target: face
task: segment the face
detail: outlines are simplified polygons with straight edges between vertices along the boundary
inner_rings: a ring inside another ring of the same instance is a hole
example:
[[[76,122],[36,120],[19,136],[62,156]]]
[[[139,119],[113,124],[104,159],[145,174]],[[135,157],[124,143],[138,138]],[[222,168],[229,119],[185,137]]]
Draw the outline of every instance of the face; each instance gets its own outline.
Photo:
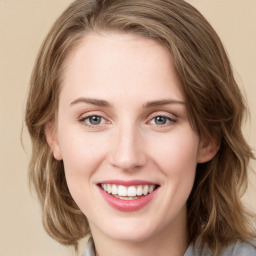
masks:
[[[89,222],[93,235],[101,236],[124,241],[145,241],[154,237],[162,237],[166,234],[178,234],[186,225],[186,203],[194,183],[195,171],[197,163],[209,160],[211,155],[191,127],[187,115],[186,105],[179,81],[175,72],[169,52],[162,46],[153,40],[125,34],[89,34],[69,56],[65,64],[65,71],[59,101],[58,115],[54,128],[46,131],[48,141],[57,160],[63,160],[66,178],[70,192],[77,204],[86,216]]]

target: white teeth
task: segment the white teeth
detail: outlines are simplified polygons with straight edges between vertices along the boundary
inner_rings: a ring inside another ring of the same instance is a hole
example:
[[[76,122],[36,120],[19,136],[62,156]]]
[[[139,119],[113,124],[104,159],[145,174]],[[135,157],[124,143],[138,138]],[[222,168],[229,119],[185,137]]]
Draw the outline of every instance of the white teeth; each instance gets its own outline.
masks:
[[[111,185],[109,184],[107,184],[107,192],[110,194],[112,191]]]
[[[102,189],[108,193],[114,195],[118,198],[123,199],[123,196],[125,199],[123,200],[130,200],[137,199],[136,195],[137,196],[146,195],[153,192],[156,186],[154,185],[147,185],[129,186],[127,187],[122,185],[110,184],[101,184]]]
[[[123,196],[114,195],[116,198],[124,200],[131,200],[138,199],[138,197],[121,197]]]
[[[127,188],[125,186],[119,185],[118,188],[118,195],[121,196],[127,196]]]
[[[128,187],[127,191],[127,195],[130,196],[136,196],[136,194],[137,192],[135,187],[133,186],[129,186],[131,187]]]
[[[142,195],[147,195],[148,193],[149,188],[148,185],[145,185],[142,192],[144,194]]]
[[[150,185],[149,188],[149,193],[153,192],[153,191],[155,187],[154,185]]]
[[[140,184],[137,188],[137,195],[140,196],[142,195],[142,186]]]
[[[117,195],[118,193],[118,189],[116,185],[112,185],[112,193],[113,195]]]

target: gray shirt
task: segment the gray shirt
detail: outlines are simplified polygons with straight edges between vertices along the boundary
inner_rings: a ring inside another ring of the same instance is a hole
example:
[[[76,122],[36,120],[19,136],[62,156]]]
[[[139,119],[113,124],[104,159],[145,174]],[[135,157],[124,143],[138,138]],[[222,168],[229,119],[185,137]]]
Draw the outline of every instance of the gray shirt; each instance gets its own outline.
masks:
[[[220,255],[218,256],[256,256],[256,247],[255,243],[249,242],[238,242],[224,249]],[[187,250],[184,255],[185,256],[210,256],[212,255],[207,247],[204,247],[202,251],[198,249],[192,244],[190,244]],[[82,256],[95,256],[95,252],[93,240],[94,239],[90,238],[87,245],[86,249]]]

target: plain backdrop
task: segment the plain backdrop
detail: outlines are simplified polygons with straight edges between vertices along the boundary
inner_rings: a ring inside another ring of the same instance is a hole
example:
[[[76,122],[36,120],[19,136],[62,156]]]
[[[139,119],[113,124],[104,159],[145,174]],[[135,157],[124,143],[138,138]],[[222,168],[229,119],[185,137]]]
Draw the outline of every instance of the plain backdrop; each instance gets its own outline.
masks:
[[[40,211],[36,196],[31,195],[27,182],[27,169],[30,152],[30,142],[26,130],[23,131],[24,149],[21,144],[21,133],[23,122],[24,110],[30,75],[37,52],[43,39],[57,16],[70,4],[71,0],[0,0],[0,190],[0,256],[12,256],[16,255],[25,256],[44,256],[49,255],[60,256],[75,255],[72,250],[60,245],[49,237],[42,228]],[[244,133],[252,148],[256,149],[256,35],[256,0],[189,0],[189,2],[199,9],[205,16],[216,30],[221,38],[231,59],[236,77],[243,91],[247,94],[247,98],[251,112],[251,120],[244,128]],[[256,212],[256,181],[255,174],[250,174],[250,182],[244,200],[247,206]],[[255,162],[250,165],[255,171]],[[86,241],[82,240],[82,248]]]

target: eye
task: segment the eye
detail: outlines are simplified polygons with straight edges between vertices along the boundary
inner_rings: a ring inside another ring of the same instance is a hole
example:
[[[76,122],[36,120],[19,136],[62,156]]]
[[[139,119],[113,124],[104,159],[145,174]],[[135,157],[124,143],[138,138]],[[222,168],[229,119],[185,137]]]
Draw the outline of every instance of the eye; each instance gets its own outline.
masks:
[[[92,115],[90,116],[84,117],[80,119],[80,121],[85,123],[86,125],[90,127],[92,126],[96,126],[102,124],[104,124],[106,121],[106,119],[100,116],[96,115]]]
[[[165,116],[158,115],[160,116],[157,116],[152,119],[151,119],[149,123],[152,124],[154,124],[158,126],[163,126],[171,122],[173,123],[177,121],[169,117]]]
[[[155,124],[159,125],[163,125],[167,123],[169,121],[166,117],[162,116],[158,116],[153,119],[155,123]]]

